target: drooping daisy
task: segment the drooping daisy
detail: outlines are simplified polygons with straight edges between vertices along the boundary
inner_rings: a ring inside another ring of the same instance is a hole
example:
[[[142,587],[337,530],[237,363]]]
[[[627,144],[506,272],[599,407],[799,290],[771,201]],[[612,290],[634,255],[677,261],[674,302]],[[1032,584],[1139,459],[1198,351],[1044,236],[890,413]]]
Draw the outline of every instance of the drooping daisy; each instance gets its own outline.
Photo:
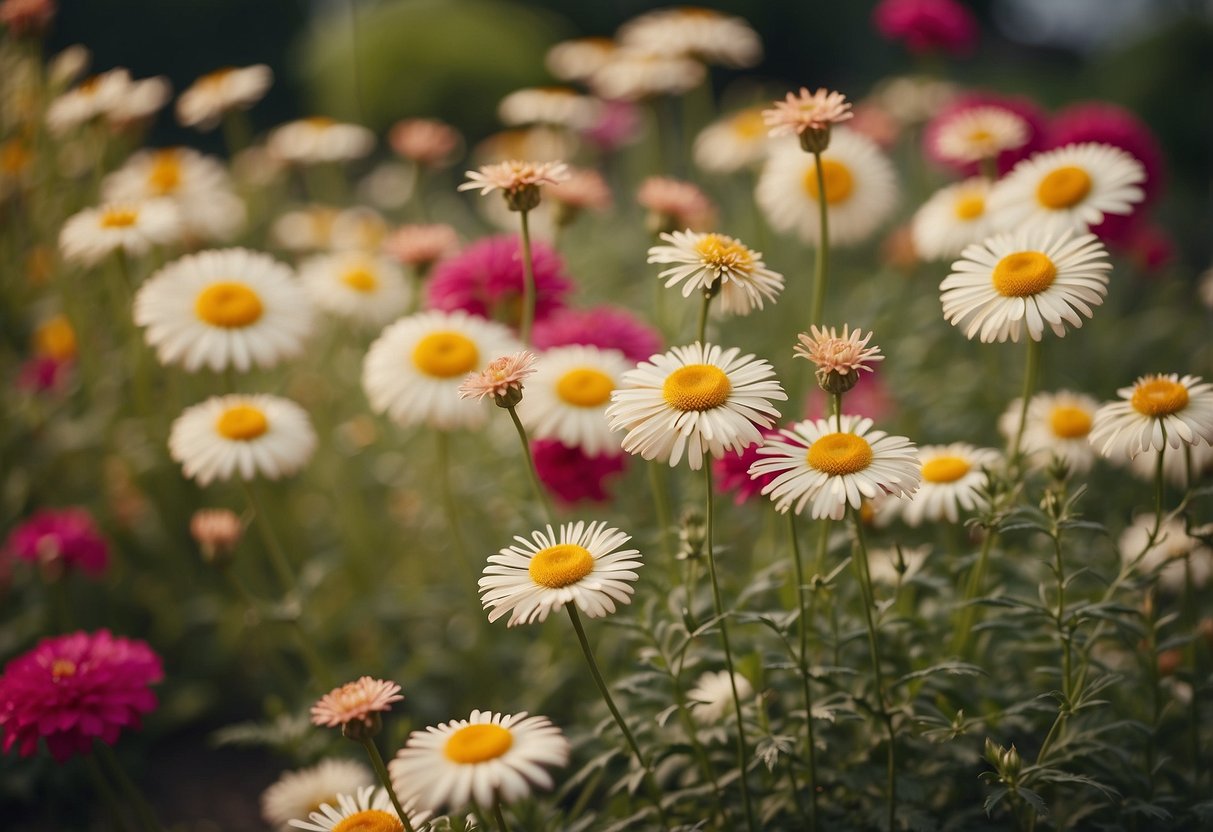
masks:
[[[1037,467],[1045,466],[1055,457],[1061,459],[1072,472],[1083,473],[1090,470],[1096,454],[1088,438],[1099,403],[1088,395],[1062,390],[1055,393],[1038,393],[1029,401],[1026,422],[1022,433],[1021,449]],[[1009,439],[1018,434],[1022,400],[1015,399],[999,419],[999,431]]]
[[[930,197],[916,212],[911,223],[911,232],[915,253],[924,260],[941,260],[956,257],[965,247],[984,240],[994,232],[995,228],[986,207],[991,184],[987,178],[977,177],[943,188]]]
[[[585,129],[597,121],[602,105],[600,101],[568,87],[535,87],[517,90],[505,96],[498,105],[498,115],[502,122],[510,127],[533,124],[547,124],[575,130]]]
[[[609,428],[605,413],[612,393],[619,385],[623,375],[632,365],[617,350],[601,350],[593,346],[571,345],[551,349],[541,354],[534,377],[528,382],[526,395],[518,408],[518,414],[533,440],[554,439],[570,447],[578,447],[591,456],[620,452],[620,437]]]
[[[617,32],[617,39],[622,46],[664,55],[693,55],[706,62],[741,68],[756,66],[763,56],[762,43],[757,33],[744,19],[712,9],[690,6],[660,9],[642,14],[626,22]]]
[[[641,183],[636,196],[638,204],[649,212],[646,225],[651,232],[655,233],[683,228],[704,231],[715,223],[716,209],[713,203],[700,188],[692,183],[665,177],[648,177]]]
[[[317,307],[362,324],[382,326],[400,315],[409,304],[411,292],[400,267],[387,258],[370,256],[359,251],[347,251],[326,255],[320,255],[304,261],[299,268],[300,281]]]
[[[1072,145],[1037,154],[1019,163],[991,190],[988,209],[997,224],[1005,228],[1026,228],[1071,229],[1080,233],[1101,222],[1106,215],[1128,215],[1145,197],[1141,186],[1146,177],[1143,165],[1123,150],[1096,142]]]
[[[586,37],[560,42],[550,48],[545,57],[545,64],[552,75],[563,81],[585,81],[607,63],[618,47],[613,39],[602,37]]]
[[[753,686],[747,678],[739,673],[734,673],[731,683],[728,671],[718,671],[701,673],[694,687],[687,691],[686,696],[694,720],[703,725],[714,725],[734,715],[734,707],[733,686],[736,685],[737,700],[749,700],[754,694]]]
[[[403,800],[414,801],[419,808],[436,811],[445,806],[453,810],[464,809],[474,802],[477,806],[491,806],[499,802],[510,803],[526,798],[534,787],[551,788],[553,780],[544,767],[561,767],[567,764],[571,747],[561,732],[546,716],[528,716],[524,711],[513,716],[474,709],[467,720],[454,720],[411,733],[405,746],[388,765],[394,789]]]
[[[916,447],[908,439],[872,429],[873,420],[845,414],[838,423],[832,419],[804,420],[780,432],[780,436],[767,440],[758,452],[763,458],[751,467],[751,476],[778,473],[777,477],[762,491],[774,500],[777,511],[801,513],[810,505],[812,518],[842,519],[848,506],[859,510],[863,499],[887,495],[909,497],[919,487],[921,468]]]
[[[146,329],[145,338],[163,364],[179,364],[192,373],[204,366],[216,372],[231,367],[243,373],[255,364],[266,369],[300,353],[313,323],[310,303],[288,267],[263,254],[244,249],[209,250],[181,258],[158,270],[139,290],[134,300],[134,321]]]
[[[959,522],[961,511],[971,511],[977,504],[979,492],[987,482],[986,469],[997,463],[1000,453],[991,449],[978,448],[966,443],[954,443],[949,445],[922,446],[918,451],[921,464],[921,486],[906,499],[883,501],[881,507],[886,518],[900,517],[908,526],[916,527],[925,522]]]
[[[486,421],[488,411],[483,403],[459,398],[458,388],[469,373],[483,370],[493,358],[518,350],[518,346],[509,330],[503,326],[460,311],[448,313],[433,311],[406,317],[387,327],[369,349],[364,363],[362,383],[373,410],[387,414],[401,426],[424,425],[443,430],[478,427]]]
[[[140,203],[109,203],[77,213],[66,221],[59,235],[59,247],[65,259],[86,266],[94,266],[114,251],[120,250],[131,256],[142,256],[154,246],[173,242],[179,238],[181,231],[180,216],[174,204],[166,200],[153,200]]]
[[[109,202],[138,203],[160,198],[170,199],[177,206],[185,231],[189,234],[207,240],[228,240],[244,226],[246,215],[245,203],[235,194],[227,171],[219,161],[187,148],[178,147],[139,151],[131,156],[121,168],[105,178],[102,184],[102,198]]]
[[[168,440],[171,457],[182,465],[185,476],[194,479],[203,487],[216,480],[228,480],[237,475],[246,481],[260,475],[273,480],[296,473],[309,461],[316,447],[316,435],[306,412],[297,404],[287,399],[269,395],[228,395],[214,397],[186,409],[173,423]]]
[[[1026,143],[1029,137],[1029,128],[1026,121],[1011,111],[1001,107],[990,106],[970,108],[958,111],[952,118],[940,123],[931,135],[934,155],[949,163],[960,165],[996,158],[1005,151],[1018,149]]]
[[[403,700],[400,684],[363,675],[355,681],[344,684],[321,697],[312,707],[310,712],[313,724],[328,727],[343,727],[356,722],[368,724],[380,713],[389,711],[393,703]]]
[[[176,107],[177,120],[183,125],[205,130],[214,128],[226,112],[236,109],[247,109],[261,99],[274,81],[272,70],[263,63],[241,68],[223,68],[200,77],[179,96]]]
[[[310,813],[305,821],[293,818],[289,822],[289,826],[311,832],[404,832],[404,825],[394,807],[386,790],[377,786],[358,787],[355,793],[341,793],[336,796],[336,806],[326,802]],[[430,817],[430,812],[416,810],[410,801],[406,801],[403,807],[409,818],[410,827],[417,829]]]
[[[587,83],[600,98],[638,101],[660,95],[680,95],[700,85],[706,77],[706,67],[696,59],[679,55],[669,55],[631,48],[620,48],[611,53],[609,60],[590,76]]]
[[[770,147],[768,132],[760,107],[752,107],[729,114],[705,127],[696,137],[692,151],[693,160],[702,170],[713,173],[728,174],[756,164],[764,159]]]
[[[372,131],[359,125],[338,122],[330,117],[317,116],[293,121],[279,127],[271,132],[267,140],[267,147],[273,155],[286,162],[303,165],[349,161],[367,156],[374,147],[375,137]]]
[[[643,563],[637,549],[619,549],[630,540],[630,536],[601,522],[585,522],[561,524],[558,533],[549,525],[545,531],[534,531],[530,539],[515,535],[516,544],[490,556],[479,584],[482,602],[491,623],[510,612],[509,626],[543,622],[551,612],[571,603],[591,618],[600,618],[615,611],[616,603],[629,604],[634,590],[631,584],[639,578],[636,571]]]
[[[625,452],[640,454],[644,459],[666,461],[675,468],[685,452],[691,470],[700,470],[705,454],[718,458],[728,450],[739,451],[762,440],[760,429],[771,427],[779,414],[771,401],[788,399],[769,363],[750,354],[739,355],[740,349],[697,343],[656,355],[624,374],[622,387],[614,391],[606,415],[613,431],[627,431],[622,444]]]
[[[773,301],[785,285],[783,276],[766,268],[760,252],[753,251],[735,238],[716,233],[700,233],[689,230],[662,234],[660,238],[671,245],[650,247],[647,263],[675,264],[659,273],[659,278],[665,279],[667,289],[683,282],[682,295],[689,298],[696,290],[709,291],[719,282],[720,308],[728,314],[745,315],[754,310],[763,308],[764,299]]]
[[[1148,450],[1162,451],[1167,446],[1177,450],[1186,445],[1213,445],[1213,384],[1203,382],[1199,376],[1171,374],[1142,375],[1134,385],[1117,390],[1121,400],[1105,404],[1096,411],[1089,439],[1103,457],[1132,457]]]
[[[353,760],[327,758],[314,766],[285,773],[262,794],[260,800],[262,818],[270,825],[276,828],[284,827],[293,819],[305,817],[320,809],[321,804],[338,804],[342,794],[356,794],[360,789],[373,785],[374,777],[366,766]]]
[[[1111,267],[1104,245],[1091,234],[1075,235],[1068,230],[1061,233],[1042,231],[1022,231],[1016,234],[1000,234],[965,249],[960,260],[952,264],[953,271],[940,285],[944,317],[971,339],[978,336],[982,342],[1018,341],[1025,328],[1031,340],[1042,340],[1046,325],[1058,337],[1064,337],[1068,325],[1078,329],[1104,299]]]
[[[1161,524],[1155,542],[1147,548],[1155,523],[1155,515],[1138,515],[1121,535],[1118,542],[1121,558],[1125,563],[1136,562],[1135,570],[1144,575],[1157,575],[1160,586],[1173,593],[1183,592],[1187,582],[1187,570],[1191,570],[1193,584],[1199,588],[1207,584],[1213,572],[1213,549],[1189,534],[1182,519],[1169,517]]]
[[[897,201],[897,185],[894,170],[888,159],[870,139],[843,127],[833,130],[829,147],[821,153],[831,244],[845,245],[861,242],[870,236],[890,214]],[[795,142],[789,142],[772,151],[758,181],[755,196],[760,209],[777,230],[797,233],[804,242],[817,243],[820,236],[818,206],[819,186],[813,154],[805,153]]]

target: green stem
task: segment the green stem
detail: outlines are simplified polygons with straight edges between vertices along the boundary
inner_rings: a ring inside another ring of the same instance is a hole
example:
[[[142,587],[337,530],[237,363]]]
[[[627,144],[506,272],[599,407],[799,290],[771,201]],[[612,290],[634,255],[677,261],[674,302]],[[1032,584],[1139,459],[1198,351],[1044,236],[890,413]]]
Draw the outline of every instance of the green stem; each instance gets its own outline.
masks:
[[[809,325],[820,323],[825,300],[829,260],[829,238],[828,205],[822,161],[820,153],[813,153],[817,188],[819,216],[819,240],[816,252],[815,266],[814,290]]]
[[[527,465],[527,469],[530,481],[535,494],[543,508],[547,521],[555,527],[555,515],[546,492],[539,478],[534,462],[526,432],[513,406],[507,408],[520,440]]]
[[[811,685],[808,658],[808,637],[809,615],[805,600],[805,586],[800,548],[796,528],[795,513],[788,512],[788,527],[793,557],[797,587],[796,595],[799,608],[799,659],[806,713],[808,774],[809,778],[808,784],[811,800],[809,819],[809,830],[816,830],[818,809],[817,805],[815,747]]]
[[[523,345],[531,346],[531,331],[534,318],[536,299],[536,290],[534,277],[528,215],[528,211],[519,211],[520,219],[520,236],[524,282],[523,291],[522,315],[520,329],[520,334]]]
[[[414,832],[408,814],[401,805],[392,784],[387,770],[380,753],[372,737],[363,735],[361,742],[366,751],[377,776],[387,793],[404,827],[404,832]]]
[[[1029,337],[1027,343],[1027,353],[1022,394],[1020,407],[1019,422],[1008,456],[1011,466],[1018,466],[1022,440],[1026,426],[1028,406],[1032,394],[1039,365],[1041,347],[1040,342]]]
[[[126,773],[113,750],[109,745],[99,740],[95,740],[93,746],[95,752],[103,766],[109,770],[111,776],[125,796],[128,803],[133,806],[140,825],[148,832],[160,832],[161,828],[150,805],[140,790]]]
[[[509,828],[502,812],[500,800],[493,804],[493,816],[501,832],[509,832]]]
[[[274,532],[256,494],[256,488],[243,479],[238,480],[253,513],[253,519],[266,549],[284,595],[290,596],[295,590],[295,577],[284,549]]]

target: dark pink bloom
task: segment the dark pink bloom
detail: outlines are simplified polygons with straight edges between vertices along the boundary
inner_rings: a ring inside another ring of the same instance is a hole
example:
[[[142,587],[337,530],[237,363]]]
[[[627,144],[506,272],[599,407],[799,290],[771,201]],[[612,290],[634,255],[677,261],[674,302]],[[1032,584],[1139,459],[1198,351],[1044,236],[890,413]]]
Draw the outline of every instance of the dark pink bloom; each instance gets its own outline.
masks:
[[[996,107],[1004,109],[1024,120],[1028,128],[1028,138],[1025,144],[1018,148],[1001,152],[997,158],[999,174],[1007,172],[1019,161],[1044,148],[1047,135],[1047,115],[1032,99],[1021,96],[1007,96],[986,92],[970,92],[958,96],[930,120],[924,129],[923,140],[924,148],[928,158],[965,176],[975,176],[981,173],[979,163],[960,164],[941,158],[936,152],[936,135],[939,129],[957,115],[967,110],[983,107]]]
[[[976,46],[979,34],[978,24],[970,10],[956,0],[882,0],[873,12],[873,22],[881,35],[890,40],[904,42],[910,52],[917,54],[943,51],[954,55],[968,54]]]
[[[5,549],[22,559],[33,563],[60,564],[69,569],[76,568],[94,574],[102,572],[108,563],[108,547],[87,510],[79,507],[55,510],[40,510],[13,531],[6,542]]]
[[[601,306],[583,310],[562,309],[536,325],[533,332],[534,345],[543,350],[573,344],[590,345],[598,348],[619,350],[631,361],[638,363],[646,360],[663,349],[661,334],[628,311],[617,307]]]
[[[582,131],[582,138],[603,152],[610,152],[634,142],[639,138],[641,123],[640,113],[636,105],[629,102],[617,100],[609,100],[602,103],[599,116],[595,123]]]
[[[427,308],[445,311],[463,310],[471,314],[517,326],[520,322],[524,280],[520,241],[518,235],[500,235],[483,239],[469,246],[462,252],[435,265],[427,285]],[[542,321],[564,305],[563,299],[572,288],[572,282],[566,274],[563,260],[550,245],[533,239],[531,249],[536,292],[535,321]]]
[[[713,462],[713,473],[716,480],[716,491],[722,494],[734,492],[734,504],[740,505],[761,494],[762,489],[776,478],[777,474],[766,474],[754,479],[749,476],[749,469],[752,464],[762,458],[758,453],[759,444],[748,446],[740,455],[730,451]],[[763,430],[762,434],[764,438],[780,435],[778,430]]]
[[[70,372],[73,362],[69,360],[62,360],[47,356],[35,356],[30,358],[21,366],[17,380],[18,388],[36,393],[42,393],[55,390],[63,386]]]
[[[112,745],[123,729],[139,727],[141,716],[156,708],[157,699],[148,686],[163,679],[161,659],[142,641],[112,636],[106,629],[92,633],[82,632],[44,639],[31,651],[8,662],[0,679],[0,729],[5,753],[15,746],[22,757],[34,754],[43,738],[52,756],[61,764],[75,753],[88,753],[95,738]]]
[[[1164,182],[1163,154],[1157,139],[1149,128],[1129,110],[1107,102],[1092,101],[1073,104],[1060,111],[1049,125],[1046,148],[1061,147],[1073,143],[1096,142],[1111,145],[1126,151],[1142,164],[1146,172],[1146,180],[1142,185],[1147,203],[1160,193]]]
[[[624,471],[625,457],[621,454],[588,455],[578,448],[566,446],[556,440],[540,440],[530,443],[538,477],[546,488],[563,503],[574,503],[582,501],[604,502],[610,499],[605,487],[607,479]]]

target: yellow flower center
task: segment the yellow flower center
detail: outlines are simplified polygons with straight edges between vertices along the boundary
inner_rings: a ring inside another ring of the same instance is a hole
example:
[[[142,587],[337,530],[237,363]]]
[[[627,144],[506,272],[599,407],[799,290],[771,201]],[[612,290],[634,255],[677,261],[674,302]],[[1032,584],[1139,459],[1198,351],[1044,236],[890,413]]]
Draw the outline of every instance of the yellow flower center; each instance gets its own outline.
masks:
[[[419,341],[412,354],[412,359],[415,367],[427,375],[439,378],[449,378],[466,375],[474,369],[479,359],[478,349],[473,341],[460,333],[448,331],[441,331],[428,334]]]
[[[610,376],[597,369],[586,367],[579,367],[564,373],[557,382],[556,391],[559,398],[568,404],[580,407],[597,407],[608,401],[615,386]]]
[[[155,193],[162,196],[169,195],[179,188],[182,178],[182,169],[178,153],[171,149],[157,152],[154,156],[147,180],[148,187]]]
[[[865,439],[850,433],[831,433],[823,436],[809,446],[807,457],[808,464],[815,469],[832,476],[838,476],[862,471],[870,465],[873,455],[871,446]]]
[[[1084,437],[1090,432],[1092,425],[1092,417],[1085,409],[1068,405],[1062,405],[1054,408],[1050,415],[1050,428],[1055,436],[1066,439],[1074,439]]]
[[[1189,404],[1189,394],[1187,388],[1183,385],[1165,378],[1153,378],[1142,382],[1136,386],[1131,399],[1132,406],[1141,414],[1152,417],[1171,415],[1184,409]]]
[[[940,456],[924,462],[922,466],[922,477],[925,482],[938,483],[948,483],[957,481],[970,471],[971,466],[967,460],[956,456]]]
[[[250,441],[259,437],[267,432],[269,428],[267,417],[260,409],[247,405],[236,405],[225,410],[220,416],[216,423],[215,429],[221,436],[234,441]]]
[[[341,278],[343,283],[358,292],[368,294],[374,292],[378,286],[378,280],[373,272],[363,267],[357,267],[344,273]]]
[[[765,138],[768,129],[759,110],[748,110],[735,116],[731,122],[732,129],[742,140],[756,140],[760,138]]]
[[[738,271],[751,272],[753,267],[753,254],[746,246],[724,235],[709,233],[695,244],[695,250],[705,264],[718,268],[722,268]]]
[[[732,388],[727,375],[718,367],[702,364],[692,364],[677,369],[668,376],[663,384],[663,397],[670,406],[679,411],[703,411],[722,406],[727,400]]]
[[[1042,253],[1033,251],[1024,251],[1006,255],[996,265],[992,274],[992,282],[996,291],[1004,297],[1025,297],[1037,294],[1051,286],[1056,277],[1057,271],[1051,259]]]
[[[100,225],[104,228],[124,228],[133,226],[138,221],[138,210],[131,208],[109,208],[104,211],[100,219]]]
[[[358,812],[345,818],[332,827],[332,832],[402,832],[404,827],[399,818],[382,810],[371,809]]]
[[[496,724],[474,724],[463,727],[449,737],[444,748],[444,755],[453,762],[464,764],[475,764],[498,758],[507,752],[513,744],[513,735],[506,729]]]
[[[75,675],[77,671],[77,666],[75,662],[67,659],[56,659],[51,666],[51,670],[52,676],[55,681],[65,677],[71,677]]]
[[[1091,177],[1084,169],[1074,166],[1063,166],[1051,171],[1042,179],[1037,188],[1036,194],[1038,202],[1044,207],[1055,210],[1069,208],[1081,202],[1090,192],[1092,185]]]
[[[955,215],[958,219],[968,221],[973,220],[983,215],[985,211],[985,200],[983,196],[976,194],[968,194],[962,196],[957,199],[954,205],[954,211]]]
[[[845,164],[831,159],[822,159],[821,163],[825,187],[825,198],[829,206],[844,202],[851,196],[855,186],[853,174]],[[809,168],[804,177],[803,184],[805,191],[815,200],[819,198],[819,185],[815,168]]]
[[[594,562],[592,555],[584,547],[574,544],[558,544],[538,551],[531,559],[528,570],[533,582],[555,590],[578,582],[592,571]]]
[[[62,315],[56,315],[38,326],[34,334],[34,349],[37,354],[60,361],[72,358],[77,354],[77,341],[74,330],[67,318]]]
[[[195,312],[199,319],[216,327],[229,328],[240,328],[248,326],[260,319],[263,313],[263,305],[259,295],[245,284],[237,282],[224,281],[211,284],[198,295],[195,305]]]

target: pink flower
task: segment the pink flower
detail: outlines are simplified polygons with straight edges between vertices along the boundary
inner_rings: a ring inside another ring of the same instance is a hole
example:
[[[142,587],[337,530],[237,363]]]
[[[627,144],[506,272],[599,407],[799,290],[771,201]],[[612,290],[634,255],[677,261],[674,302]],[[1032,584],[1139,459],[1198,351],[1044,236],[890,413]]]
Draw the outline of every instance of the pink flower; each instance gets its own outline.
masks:
[[[369,724],[376,713],[389,711],[393,703],[403,700],[400,685],[368,676],[363,676],[357,680],[338,687],[323,696],[311,709],[312,723],[318,726],[343,727],[354,722]]]
[[[515,235],[500,235],[483,239],[466,248],[463,252],[436,264],[427,286],[427,308],[448,311],[462,310],[481,317],[503,321],[516,327],[520,321],[524,280],[519,238]],[[536,291],[535,321],[542,321],[564,305],[563,298],[572,290],[572,282],[566,274],[563,259],[547,244],[538,240],[532,240],[532,260]]]
[[[525,379],[535,373],[535,355],[529,351],[523,350],[513,354],[496,358],[480,373],[470,373],[458,389],[459,398],[473,398],[479,401],[490,396],[497,400],[513,401],[515,405],[520,399]]]
[[[902,41],[912,53],[919,54],[940,51],[955,55],[968,54],[976,45],[979,34],[977,22],[971,12],[963,5],[955,0],[882,0],[873,13],[873,21],[880,34],[889,40]]]
[[[959,95],[930,120],[924,129],[923,144],[926,154],[931,160],[964,176],[975,176],[981,173],[979,162],[961,163],[946,159],[937,152],[937,133],[958,115],[973,109],[990,107],[1004,109],[1022,119],[1028,125],[1028,139],[1017,148],[1005,150],[997,156],[999,174],[1005,173],[1021,160],[1043,149],[1046,132],[1046,114],[1036,103],[1023,96],[1005,96],[984,92],[973,92]]]
[[[716,490],[720,493],[734,492],[734,504],[740,505],[761,494],[762,489],[777,477],[778,473],[764,474],[752,479],[749,473],[750,466],[762,458],[757,452],[763,443],[757,443],[747,447],[740,454],[730,451],[713,462],[713,472],[716,479]],[[779,430],[762,430],[763,439],[779,436]]]
[[[583,501],[604,502],[610,499],[605,487],[608,479],[621,473],[625,466],[625,457],[620,454],[587,455],[579,448],[566,446],[556,440],[541,440],[530,443],[538,478],[550,492],[565,504]]]
[[[608,153],[636,141],[640,136],[641,119],[638,107],[633,103],[620,100],[610,100],[602,102],[596,122],[581,132],[582,137],[600,151]]]
[[[6,542],[5,548],[16,556],[29,562],[75,568],[94,575],[103,572],[108,562],[108,547],[88,511],[82,508],[68,508],[57,510],[40,510],[13,531]]]
[[[628,360],[639,363],[662,350],[662,338],[658,331],[624,309],[610,306],[600,306],[584,310],[562,309],[536,325],[533,332],[533,345],[542,350],[573,344],[589,345],[604,349],[615,349],[623,353]]]
[[[5,753],[15,746],[22,757],[34,754],[42,738],[53,756],[60,764],[76,753],[87,753],[95,739],[112,745],[124,728],[138,728],[141,716],[156,708],[157,701],[149,686],[163,679],[161,659],[142,641],[112,636],[106,629],[93,633],[81,632],[44,639],[31,651],[8,662],[0,679],[0,729]]]

